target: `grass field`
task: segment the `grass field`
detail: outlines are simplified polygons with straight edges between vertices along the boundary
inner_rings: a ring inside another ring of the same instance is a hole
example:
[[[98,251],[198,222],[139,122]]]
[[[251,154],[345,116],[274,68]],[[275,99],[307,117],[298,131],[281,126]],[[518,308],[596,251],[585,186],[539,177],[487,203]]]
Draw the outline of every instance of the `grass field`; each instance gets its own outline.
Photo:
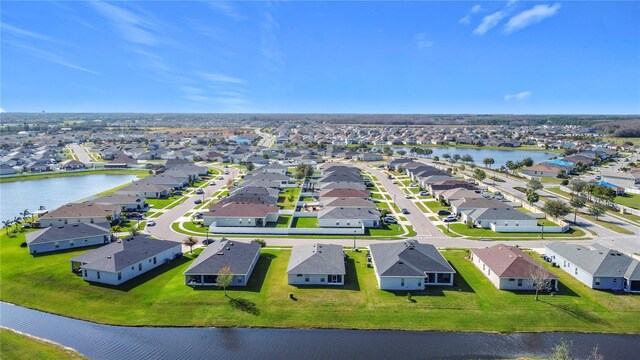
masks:
[[[450,225],[450,230],[461,235],[482,238],[505,238],[540,239],[542,234],[538,232],[534,233],[509,233],[495,232],[490,229],[478,228],[468,228],[466,224],[456,223]],[[584,236],[586,234],[581,230],[571,228],[567,233],[544,233],[544,238],[566,238],[571,239]]]
[[[0,353],[3,360],[18,360],[37,359],[56,360],[61,359],[72,360],[87,359],[78,353],[72,350],[50,342],[45,341],[29,336],[25,335],[6,329],[0,329]]]
[[[299,217],[295,217],[293,220],[291,227],[294,228],[294,227],[301,228],[317,228],[318,226],[318,219],[314,217],[307,218]]]
[[[436,213],[440,210],[450,210],[450,208],[451,207],[442,205],[439,201],[428,201],[423,203],[433,212]]]
[[[579,216],[589,221],[599,225],[617,233],[629,235],[633,235],[634,233],[618,225],[598,219],[596,220],[594,216],[581,212],[579,212]]]
[[[140,179],[149,175],[147,170],[110,169],[104,170],[99,170],[90,169],[92,170],[74,171],[69,172],[65,171],[33,174],[7,177],[5,176],[0,177],[0,183],[9,182],[30,180],[63,177],[93,175],[99,174],[118,175],[137,175]]]
[[[405,291],[394,292],[378,290],[373,269],[367,267],[364,253],[348,252],[346,284],[341,288],[295,287],[287,284],[285,275],[290,253],[286,250],[263,250],[247,288],[231,288],[228,299],[217,289],[195,290],[184,285],[183,272],[192,260],[190,255],[145,274],[117,288],[89,284],[69,271],[69,259],[86,251],[75,251],[36,257],[31,256],[18,244],[23,240],[22,234],[14,238],[0,237],[0,300],[63,315],[103,323],[130,325],[179,326],[341,328],[506,332],[529,331],[556,331],[640,333],[640,322],[629,320],[640,317],[640,297],[620,295],[589,289],[559,269],[550,268],[560,279],[560,292],[555,296],[543,295],[537,303],[531,293],[517,293],[497,290],[467,259],[468,251],[452,250],[443,252],[457,272],[454,287],[434,287],[422,292],[412,291],[414,302],[407,301]],[[291,292],[298,301],[289,300]]]
[[[295,188],[286,188],[279,196],[277,205],[281,207],[286,210],[290,210],[295,209],[301,190],[298,186]]]
[[[614,198],[614,202],[618,204],[622,205],[635,209],[640,209],[640,195],[636,194],[625,194],[625,196],[617,196]]]
[[[269,225],[273,225],[273,227],[281,228],[285,228],[289,227],[289,224],[291,221],[292,216],[290,215],[279,215],[278,218],[277,222],[275,224],[269,223]]]
[[[183,199],[179,202],[173,205],[172,207],[174,207],[178,205],[186,200],[186,197],[175,195],[177,196],[172,196],[167,198],[161,199],[147,199],[146,202],[150,205],[152,209],[159,209],[170,208],[169,205],[171,205],[173,202],[182,198]]]

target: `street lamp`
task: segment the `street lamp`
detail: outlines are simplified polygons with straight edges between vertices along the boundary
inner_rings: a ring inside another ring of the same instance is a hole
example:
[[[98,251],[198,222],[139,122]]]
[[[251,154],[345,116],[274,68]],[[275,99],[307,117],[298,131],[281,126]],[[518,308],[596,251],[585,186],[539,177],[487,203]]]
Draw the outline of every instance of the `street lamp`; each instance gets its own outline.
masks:
[[[355,252],[356,249],[356,231],[354,228],[354,243],[353,248]]]
[[[544,220],[545,219],[541,220],[541,238],[544,239]]]

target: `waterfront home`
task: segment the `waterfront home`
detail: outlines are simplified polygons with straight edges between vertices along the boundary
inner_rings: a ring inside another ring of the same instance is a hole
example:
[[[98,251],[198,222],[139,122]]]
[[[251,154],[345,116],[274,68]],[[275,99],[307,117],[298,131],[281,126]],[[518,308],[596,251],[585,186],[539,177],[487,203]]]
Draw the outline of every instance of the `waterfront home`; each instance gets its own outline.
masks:
[[[357,156],[357,159],[361,161],[367,162],[378,161],[382,161],[384,158],[382,154],[378,153],[370,152],[366,152],[368,153],[362,153]]]
[[[95,198],[89,202],[102,205],[114,205],[119,206],[125,211],[137,211],[146,209],[148,206],[144,197],[136,195],[120,194],[111,194]]]
[[[65,250],[110,243],[113,238],[109,230],[111,226],[107,223],[94,224],[88,223],[75,223],[77,224],[58,225],[49,227],[25,234],[26,241],[30,254],[37,254]]]
[[[71,268],[73,272],[80,273],[84,281],[115,285],[119,285],[159,266],[181,256],[181,244],[176,242],[163,240],[154,240],[144,235],[137,236],[116,241],[71,259]]]
[[[171,176],[164,174],[159,175],[151,176],[144,179],[144,182],[148,184],[163,185],[169,186],[174,189],[181,189],[189,185],[190,180],[188,176],[184,176],[180,177]]]
[[[87,165],[77,160],[69,160],[62,162],[60,165],[60,169],[67,170],[72,170],[85,169]]]
[[[585,246],[563,242],[553,242],[545,245],[545,255],[550,258],[551,262],[581,282],[594,289],[620,291],[640,293],[640,264],[638,260],[616,250],[608,248],[596,242],[590,246]]]
[[[132,184],[120,189],[115,192],[116,194],[131,195],[139,196],[147,198],[165,198],[169,196],[172,190],[172,187],[167,185],[155,184],[145,182],[145,179],[134,182]]]
[[[342,245],[326,244],[317,244],[296,245],[292,249],[287,269],[288,284],[293,285],[344,285],[345,276],[346,272],[345,267],[345,257]]]
[[[367,208],[355,207],[328,207],[318,212],[318,227],[359,228],[380,227],[380,213],[377,208],[365,207]]]
[[[0,166],[0,175],[13,175],[17,173],[15,169],[9,165],[3,164],[1,165]]]
[[[184,273],[186,285],[193,286],[213,286],[217,285],[217,277],[224,268],[229,268],[231,274],[233,274],[233,280],[230,286],[246,286],[259,258],[261,245],[254,240],[249,243],[222,239],[209,244],[204,250],[191,264]]]
[[[496,232],[534,232],[538,231],[537,219],[530,215],[517,210],[509,206],[507,207],[478,208],[461,211],[461,222],[465,223],[472,222],[475,227],[490,229]]]
[[[112,205],[103,205],[86,202],[83,203],[72,203],[64,205],[41,216],[38,221],[42,227],[56,226],[61,225],[79,223],[109,223],[120,218],[121,211],[121,207]]]
[[[501,290],[536,290],[534,278],[540,276],[549,281],[549,290],[558,291],[558,280],[556,276],[547,270],[519,248],[514,246],[509,246],[502,244],[497,244],[490,247],[471,250],[471,260],[476,267],[490,280],[495,287]]]
[[[438,250],[432,244],[422,244],[415,240],[403,240],[399,241],[377,242],[369,245],[371,260],[380,290],[423,290],[428,286],[438,285],[443,286],[452,286],[454,276],[456,272]]]
[[[271,223],[276,223],[278,219],[279,208],[275,205],[263,204],[258,204],[242,202],[231,202],[218,207],[214,207],[209,211],[204,213],[203,220],[205,226],[213,225],[217,227],[264,227]]]
[[[526,167],[521,170],[523,174],[536,177],[544,176],[545,177],[558,177],[563,170],[567,171],[559,166],[546,163],[536,164],[532,166]]]
[[[105,168],[127,168],[132,164],[136,164],[137,160],[123,153],[119,153],[115,155],[115,157],[111,161],[105,164],[104,165]]]

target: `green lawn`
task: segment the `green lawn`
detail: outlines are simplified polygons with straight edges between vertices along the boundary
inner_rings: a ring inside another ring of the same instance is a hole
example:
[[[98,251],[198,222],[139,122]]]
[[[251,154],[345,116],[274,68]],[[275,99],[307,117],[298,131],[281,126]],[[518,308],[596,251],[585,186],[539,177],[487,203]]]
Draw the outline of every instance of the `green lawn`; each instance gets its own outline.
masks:
[[[315,199],[311,196],[303,196],[305,197],[301,197],[300,201],[305,202],[313,202],[314,200]]]
[[[423,203],[433,212],[436,213],[440,210],[450,210],[450,208],[451,207],[442,205],[439,201],[428,201]]]
[[[545,190],[556,194],[561,196],[562,197],[571,198],[571,194],[566,192],[562,190],[558,187],[551,187],[549,188],[545,188]]]
[[[382,210],[386,210],[390,211],[391,210],[388,204],[389,203],[381,202],[375,202],[376,205],[378,209]]]
[[[629,320],[640,317],[640,297],[616,295],[587,288],[559,269],[550,268],[560,279],[562,291],[555,296],[544,295],[536,303],[531,293],[521,294],[498,290],[467,260],[468,252],[463,250],[443,251],[457,272],[454,287],[434,287],[422,292],[412,292],[414,302],[407,301],[405,292],[382,291],[378,289],[373,269],[366,267],[365,252],[356,253],[348,251],[346,285],[340,288],[298,287],[288,285],[285,274],[290,254],[288,250],[263,250],[247,288],[230,288],[228,299],[218,289],[196,290],[184,285],[183,273],[192,260],[191,255],[142,275],[118,288],[90,285],[69,271],[69,259],[87,250],[32,257],[18,244],[24,239],[21,235],[15,238],[1,237],[0,242],[0,300],[32,308],[96,322],[124,325],[241,327],[348,328],[453,331],[526,332],[551,331],[625,333],[640,333],[640,322]],[[289,300],[292,292],[297,301]]]
[[[278,206],[280,206],[286,210],[291,210],[295,209],[301,190],[298,186],[294,188],[287,188],[282,192],[280,194],[278,198]],[[290,196],[292,200],[290,202]]]
[[[200,225],[204,224],[201,221],[197,222],[192,222],[188,221],[190,222],[183,222],[183,224],[184,228],[190,231],[196,232],[199,233],[206,234],[208,228]],[[176,224],[178,223],[173,223]]]
[[[413,203],[424,213],[430,213],[426,207],[425,206],[423,202],[419,201]]]
[[[396,224],[383,224],[384,227],[380,228],[368,228],[365,232],[365,236],[389,237],[392,237],[402,235],[404,231],[400,225]]]
[[[618,225],[608,222],[604,221],[600,218],[596,220],[597,219],[593,216],[582,212],[579,212],[579,216],[584,218],[591,222],[595,223],[608,229],[617,233],[631,235],[635,234],[634,233]]]
[[[274,223],[275,227],[280,228],[288,228],[291,221],[292,216],[290,215],[279,215],[278,218],[277,222],[275,225]],[[271,224],[272,223],[268,224],[271,225]]]
[[[61,359],[71,360],[88,359],[73,350],[61,346],[57,344],[45,341],[29,336],[17,333],[11,330],[2,328],[0,331],[0,353],[5,360],[20,360],[37,359],[56,360]]]
[[[295,217],[293,220],[291,227],[294,228],[317,228],[318,226],[318,219],[315,217],[306,218],[300,217]]]
[[[457,234],[446,229],[448,228],[444,225],[436,225],[436,227],[442,230],[444,234],[450,237],[459,237],[461,236]]]
[[[373,191],[370,195],[371,199],[376,200],[382,200],[383,198],[381,194],[379,193],[373,193]]]
[[[174,207],[178,205],[186,200],[186,197],[180,196],[175,195],[167,198],[161,199],[147,199],[146,202],[150,205],[152,209],[162,209],[166,208],[169,209]],[[178,200],[180,199],[182,200],[173,205],[171,205],[174,201]]]
[[[626,196],[617,196],[614,198],[614,202],[618,204],[622,205],[635,209],[640,209],[640,195],[636,194],[630,194],[628,193],[624,195]]]
[[[541,237],[541,233],[537,232],[533,233],[511,233],[495,232],[489,229],[479,228],[469,228],[464,224],[456,223],[450,225],[450,230],[459,234],[472,237],[485,238],[507,238],[538,239]],[[567,233],[544,233],[544,238],[565,238],[572,239],[586,235],[583,231],[571,228]]]
[[[401,211],[399,207],[394,203],[390,203],[391,207],[393,208],[395,212],[400,213],[401,213]]]

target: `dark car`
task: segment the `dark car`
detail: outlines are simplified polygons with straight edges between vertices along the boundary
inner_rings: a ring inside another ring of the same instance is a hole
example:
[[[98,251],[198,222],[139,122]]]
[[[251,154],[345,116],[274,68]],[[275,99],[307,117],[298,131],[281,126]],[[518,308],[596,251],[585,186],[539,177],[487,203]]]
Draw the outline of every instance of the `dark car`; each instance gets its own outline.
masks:
[[[183,192],[181,191],[176,191],[175,190],[174,195],[181,195],[179,196],[183,195]]]
[[[204,239],[202,242],[205,246],[210,244],[216,241],[213,239]]]
[[[201,204],[202,202],[202,200],[200,199],[196,199],[194,202],[194,204]]]
[[[447,215],[451,215],[451,212],[447,210],[439,210],[437,213],[437,215],[441,215],[442,216]]]
[[[402,213],[405,214],[409,214],[411,213],[407,210],[409,209],[404,208],[403,210],[402,208]]]
[[[133,212],[126,215],[126,217],[130,219],[143,219],[145,215],[137,212]]]

